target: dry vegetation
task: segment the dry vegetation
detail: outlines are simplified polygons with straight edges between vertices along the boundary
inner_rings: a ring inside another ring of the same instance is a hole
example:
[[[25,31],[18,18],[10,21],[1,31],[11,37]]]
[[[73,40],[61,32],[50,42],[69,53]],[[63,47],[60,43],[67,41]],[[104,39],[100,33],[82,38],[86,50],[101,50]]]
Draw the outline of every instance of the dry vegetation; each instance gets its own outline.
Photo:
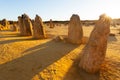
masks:
[[[66,36],[67,36],[68,30],[68,26],[61,25],[61,28],[60,26],[56,26],[53,28],[52,29],[48,26],[44,27],[46,28],[46,34],[48,37],[47,39],[35,40],[30,36],[29,37],[25,37],[19,36],[19,32],[4,31],[0,31],[0,80],[100,80],[120,80],[120,36],[118,33],[118,32],[117,28],[113,27],[111,27],[111,33],[113,33],[116,35],[114,36],[110,36],[108,40],[108,44],[106,57],[104,63],[101,67],[100,73],[92,74],[87,73],[84,71],[79,69],[78,65],[79,61],[80,56],[81,57],[80,53],[84,47],[86,45],[84,44],[80,45],[76,45],[72,44],[62,41],[55,41],[52,39],[59,35]],[[89,37],[91,30],[92,32],[93,26],[84,26],[83,29],[84,35],[85,37]]]

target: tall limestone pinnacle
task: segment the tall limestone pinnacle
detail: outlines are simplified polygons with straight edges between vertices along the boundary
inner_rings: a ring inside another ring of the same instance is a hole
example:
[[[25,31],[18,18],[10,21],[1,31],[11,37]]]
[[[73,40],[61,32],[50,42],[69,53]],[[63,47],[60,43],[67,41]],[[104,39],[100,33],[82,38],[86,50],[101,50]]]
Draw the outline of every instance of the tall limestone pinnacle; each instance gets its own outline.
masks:
[[[74,13],[70,19],[70,21],[68,29],[68,41],[75,44],[81,44],[82,42],[83,35],[82,24],[81,24],[79,16],[75,14]]]
[[[37,14],[36,16],[33,24],[33,37],[37,39],[41,39],[46,38],[45,30],[44,27],[41,17],[40,18]]]
[[[79,67],[90,73],[94,73],[98,72],[101,66],[101,65],[103,62],[105,58],[107,46],[107,40],[109,35],[110,29],[110,24],[111,20],[110,17],[109,17],[104,14],[102,14],[99,18],[99,20],[97,21],[93,30],[91,33],[88,43],[87,43],[82,52],[82,56],[79,64]]]

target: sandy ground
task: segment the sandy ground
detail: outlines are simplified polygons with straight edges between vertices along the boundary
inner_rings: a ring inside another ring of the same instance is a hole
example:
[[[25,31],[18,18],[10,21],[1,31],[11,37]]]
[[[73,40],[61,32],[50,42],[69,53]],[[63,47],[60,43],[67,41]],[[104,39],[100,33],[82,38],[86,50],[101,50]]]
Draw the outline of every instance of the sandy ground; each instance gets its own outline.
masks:
[[[108,45],[106,57],[104,62],[99,73],[93,74],[86,73],[84,70],[80,70],[78,66],[79,63],[80,53],[84,47],[86,45],[84,44],[80,45],[76,45],[72,44],[62,41],[56,41],[52,39],[59,35],[66,35],[67,37],[68,27],[63,25],[60,27],[61,26],[54,27],[56,28],[51,29],[48,27],[46,27],[46,31],[48,38],[43,40],[34,40],[31,36],[27,37],[25,37],[19,36],[19,33],[17,32],[5,31],[0,31],[0,80],[120,80],[120,35],[116,33],[118,33],[117,28],[111,27],[111,33],[113,33],[117,36],[110,36],[108,40]],[[84,36],[89,37],[91,30],[92,32],[93,26],[86,27],[84,26],[83,28],[84,32]]]

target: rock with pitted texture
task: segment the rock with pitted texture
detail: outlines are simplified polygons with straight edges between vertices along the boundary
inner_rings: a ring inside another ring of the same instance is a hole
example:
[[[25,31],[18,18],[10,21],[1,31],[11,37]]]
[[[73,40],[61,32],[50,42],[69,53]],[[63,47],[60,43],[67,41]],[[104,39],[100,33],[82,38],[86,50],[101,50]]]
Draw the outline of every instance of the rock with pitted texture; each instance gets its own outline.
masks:
[[[32,34],[32,24],[30,19],[28,15],[24,14],[23,15],[18,17],[18,21],[20,29],[20,35],[25,36],[31,36]]]
[[[37,39],[42,39],[46,38],[46,36],[44,26],[41,18],[37,15],[36,14],[35,20],[33,26],[34,24],[33,29],[33,37]]]
[[[107,46],[107,40],[109,35],[110,29],[110,24],[111,20],[110,17],[109,17],[104,14],[102,15],[101,15],[98,21],[97,21],[93,30],[91,33],[88,43],[87,43],[82,52],[82,56],[79,64],[79,67],[90,73],[94,73],[98,72],[101,66],[101,65],[103,62],[105,58]]]
[[[79,16],[75,14],[74,13],[70,19],[70,21],[68,29],[68,41],[75,44],[81,44],[82,43],[83,33],[82,24],[81,24]]]

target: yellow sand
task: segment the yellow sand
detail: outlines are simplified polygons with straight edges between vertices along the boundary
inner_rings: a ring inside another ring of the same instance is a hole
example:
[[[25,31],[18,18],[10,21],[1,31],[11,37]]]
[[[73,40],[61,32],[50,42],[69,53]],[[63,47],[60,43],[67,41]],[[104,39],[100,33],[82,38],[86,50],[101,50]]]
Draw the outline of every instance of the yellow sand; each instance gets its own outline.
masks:
[[[79,69],[78,65],[80,56],[80,53],[85,45],[76,45],[65,42],[54,41],[53,38],[54,38],[59,35],[63,35],[67,36],[68,28],[68,26],[61,25],[63,26],[58,26],[52,29],[46,27],[46,31],[48,38],[49,39],[41,40],[33,40],[31,36],[27,37],[25,37],[19,36],[19,33],[17,32],[9,32],[11,31],[0,32],[0,80],[100,80],[120,80],[120,35],[117,34],[117,28],[115,28],[111,27],[111,33],[115,33],[116,35],[117,36],[110,37],[108,41],[108,46],[107,51],[106,58],[103,65],[101,66],[100,75],[100,77],[98,73],[94,74],[90,74],[85,72],[84,71]],[[89,37],[91,30],[92,32],[93,26],[86,27],[84,26],[83,28],[84,32],[84,36],[85,36]]]

